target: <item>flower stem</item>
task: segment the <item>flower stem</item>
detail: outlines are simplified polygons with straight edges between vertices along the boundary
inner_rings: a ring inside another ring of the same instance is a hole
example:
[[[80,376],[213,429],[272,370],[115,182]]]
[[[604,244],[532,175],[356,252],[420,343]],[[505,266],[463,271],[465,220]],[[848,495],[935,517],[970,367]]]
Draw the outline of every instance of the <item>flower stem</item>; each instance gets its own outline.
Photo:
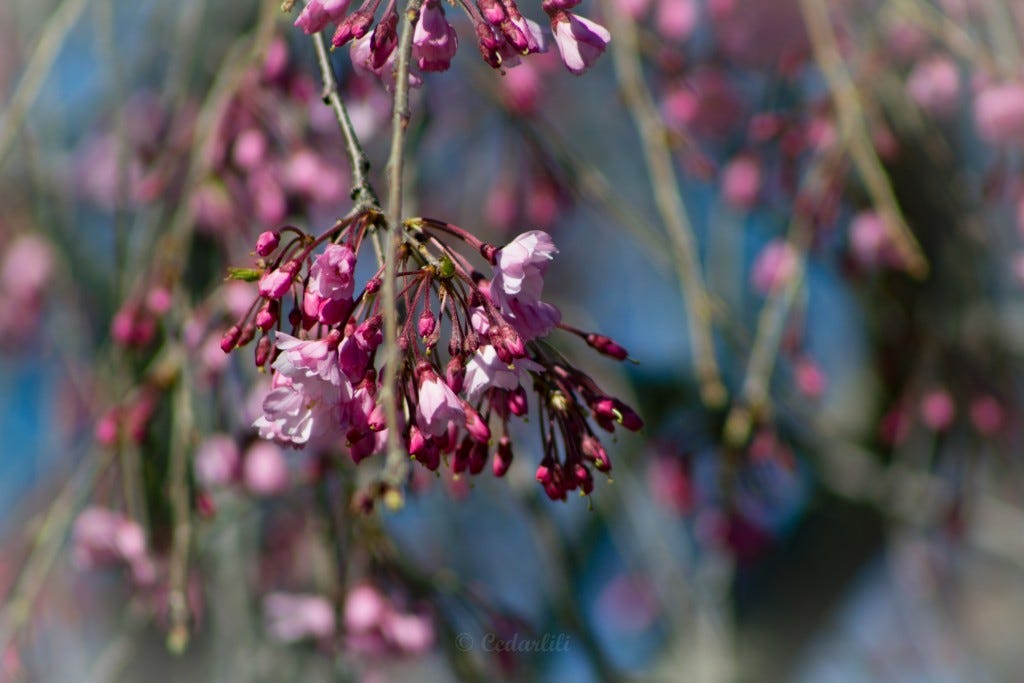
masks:
[[[346,150],[350,162],[353,181],[351,197],[355,204],[352,213],[359,213],[367,209],[380,209],[380,203],[368,179],[370,168],[370,162],[358,139],[344,103],[339,94],[339,88],[324,40],[321,33],[315,33],[311,37],[316,53],[323,84],[322,100],[333,109],[345,140]]]

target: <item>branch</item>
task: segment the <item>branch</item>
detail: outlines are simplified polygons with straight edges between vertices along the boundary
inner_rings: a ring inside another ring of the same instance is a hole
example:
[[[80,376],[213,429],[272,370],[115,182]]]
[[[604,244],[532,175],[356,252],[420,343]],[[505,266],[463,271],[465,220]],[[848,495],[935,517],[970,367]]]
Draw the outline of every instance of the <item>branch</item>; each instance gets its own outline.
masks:
[[[369,209],[380,209],[380,203],[368,179],[370,168],[370,162],[357,137],[346,108],[339,94],[339,88],[322,34],[316,32],[311,37],[315,49],[323,83],[322,99],[334,112],[345,140],[347,156],[350,162],[353,181],[351,197],[355,204],[351,213],[356,214]]]
[[[643,79],[635,23],[611,0],[605,0],[603,6],[612,26],[613,40],[610,47],[621,91],[639,133],[656,203],[674,252],[674,260],[685,306],[693,356],[700,387],[702,401],[709,407],[720,407],[727,399],[727,391],[721,380],[716,358],[711,327],[711,307],[695,245],[695,239],[666,142],[666,131],[651,93]]]
[[[763,412],[769,400],[770,383],[782,337],[792,304],[803,285],[806,268],[807,253],[813,235],[810,217],[798,210],[788,228],[787,241],[798,257],[795,270],[782,287],[770,293],[760,312],[754,341],[751,350],[746,373],[739,398],[729,412],[724,429],[724,440],[730,446],[739,447],[746,442],[754,422]],[[841,160],[841,147],[837,145],[825,152],[806,173],[803,193],[811,202],[818,199],[830,175]]]
[[[48,510],[37,532],[35,541],[16,583],[0,612],[0,652],[6,652],[20,630],[32,614],[35,603],[41,593],[59,555],[66,535],[72,525],[81,500],[90,491],[99,475],[106,470],[113,458],[112,451],[106,450],[97,458],[86,455],[69,482],[65,486]]]
[[[881,217],[889,238],[912,276],[922,279],[928,274],[929,266],[919,244],[908,226],[871,140],[863,107],[851,76],[844,64],[828,13],[828,7],[820,0],[800,0],[802,12],[818,65],[827,83],[833,102],[841,139],[848,150],[870,197]]]
[[[399,359],[397,344],[397,317],[395,283],[396,263],[401,243],[402,187],[405,137],[410,115],[408,102],[409,86],[408,82],[412,47],[412,36],[423,0],[409,0],[404,15],[407,21],[403,28],[398,47],[391,145],[389,160],[386,255],[382,294],[383,298],[384,318],[383,366],[386,373],[382,388],[382,400],[385,409],[387,428],[387,453],[384,480],[396,490],[404,484],[408,471],[407,454],[400,448],[395,389]],[[393,498],[395,504],[400,505],[401,498]]]
[[[171,556],[169,563],[169,587],[168,604],[170,625],[167,642],[169,649],[176,653],[183,651],[189,641],[189,611],[187,593],[188,557],[192,533],[189,484],[188,479],[188,456],[194,429],[194,423],[187,364],[182,362],[174,399],[170,450],[169,491],[173,524]]]
[[[24,121],[30,107],[34,101],[68,34],[84,9],[85,0],[64,0],[52,15],[44,29],[22,77],[0,122],[0,164],[1,164]]]

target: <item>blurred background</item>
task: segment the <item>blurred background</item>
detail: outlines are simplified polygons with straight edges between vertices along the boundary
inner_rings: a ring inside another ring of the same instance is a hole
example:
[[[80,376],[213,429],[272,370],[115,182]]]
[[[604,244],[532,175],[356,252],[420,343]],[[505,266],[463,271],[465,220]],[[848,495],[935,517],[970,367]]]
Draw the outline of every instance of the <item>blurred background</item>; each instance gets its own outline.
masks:
[[[405,508],[364,513],[351,503],[370,463],[323,466],[313,454],[259,442],[251,426],[267,383],[245,353],[226,356],[219,347],[222,333],[253,302],[254,284],[224,280],[228,266],[250,266],[256,235],[287,223],[322,231],[351,207],[349,163],[334,114],[323,103],[314,46],[276,1],[8,0],[0,5],[0,394],[0,681],[435,681],[1024,682],[1024,470],[1021,463],[1024,317],[1024,2],[992,0],[590,0],[576,9],[612,31],[609,48],[583,76],[566,71],[555,48],[498,71],[479,60],[470,23],[457,7],[446,8],[462,42],[450,71],[427,74],[412,96],[405,213],[444,218],[500,246],[527,229],[548,230],[559,248],[544,290],[574,325],[611,336],[637,361],[615,364],[567,333],[554,340],[581,367],[642,414],[646,427],[607,444],[615,469],[590,497],[551,503],[532,479],[542,453],[532,425],[523,423],[514,466],[503,479],[414,472]],[[343,97],[381,189],[390,133],[391,94],[341,48],[330,54]],[[547,28],[538,2],[519,8]],[[177,451],[188,454],[187,472],[174,470]]]

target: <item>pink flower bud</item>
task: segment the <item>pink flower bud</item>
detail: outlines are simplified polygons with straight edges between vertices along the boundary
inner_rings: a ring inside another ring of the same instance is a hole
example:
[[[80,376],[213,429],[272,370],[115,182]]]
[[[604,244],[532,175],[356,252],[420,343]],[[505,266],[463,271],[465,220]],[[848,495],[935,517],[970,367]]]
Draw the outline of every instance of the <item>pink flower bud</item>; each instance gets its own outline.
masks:
[[[606,451],[603,446],[597,438],[588,434],[583,436],[581,443],[581,449],[585,457],[592,462],[599,471],[608,473],[611,469],[611,463]]]
[[[936,56],[917,63],[908,77],[907,90],[913,100],[923,109],[934,116],[945,117],[954,112],[958,103],[960,91],[960,78],[956,63],[947,56]]]
[[[291,286],[294,278],[301,267],[301,262],[294,259],[289,261],[279,268],[264,274],[258,282],[258,290],[260,295],[270,299],[279,299],[287,293]]]
[[[446,382],[451,390],[457,394],[463,390],[466,376],[466,369],[465,365],[457,355],[449,360],[446,369]]]
[[[220,342],[220,347],[224,353],[230,353],[236,346],[241,336],[241,329],[237,324],[230,327],[224,334]]]
[[[353,39],[358,39],[364,37],[370,30],[373,23],[374,17],[373,13],[366,10],[361,9],[346,17],[338,26],[332,40],[333,47],[337,48],[347,43]]]
[[[499,440],[498,447],[493,457],[492,464],[492,472],[495,477],[503,477],[507,472],[513,459],[513,453],[508,435],[504,435]]]
[[[589,470],[581,463],[577,463],[573,468],[574,480],[574,484],[580,488],[585,495],[591,495],[594,485],[592,476]]]
[[[811,399],[817,399],[824,395],[827,384],[825,375],[819,366],[810,358],[804,357],[796,361],[794,366],[795,382],[799,391]]]
[[[518,386],[508,395],[507,406],[510,412],[517,417],[521,417],[527,414],[528,410],[528,404],[526,392],[522,386]]]
[[[155,315],[163,315],[169,311],[173,302],[171,292],[165,287],[159,286],[151,289],[146,296],[146,305],[149,311]]]
[[[256,244],[256,252],[260,257],[264,257],[268,256],[276,250],[279,245],[280,239],[280,232],[276,231],[264,231],[258,236]]]
[[[466,429],[471,438],[480,443],[486,443],[490,440],[491,434],[489,427],[486,421],[480,416],[478,412],[467,403],[463,402],[463,409],[465,413],[466,421]]]
[[[116,444],[119,430],[117,410],[110,410],[99,419],[96,424],[94,430],[94,437],[98,444],[104,447],[110,447]]]
[[[997,399],[989,395],[985,395],[974,398],[970,406],[970,416],[972,423],[982,436],[990,436],[994,434],[1003,426],[1005,415],[1003,407]]]
[[[628,358],[628,353],[626,349],[618,344],[608,337],[594,333],[588,333],[585,338],[588,345],[603,354],[621,361]]]
[[[955,417],[955,405],[951,394],[944,389],[936,389],[928,392],[922,398],[920,406],[920,413],[923,420],[928,427],[935,431],[944,431],[951,426]]]
[[[257,368],[263,368],[270,359],[273,351],[273,346],[269,336],[264,335],[259,341],[256,346],[254,356],[254,363]]]
[[[277,323],[280,307],[279,302],[275,300],[270,300],[260,309],[255,318],[255,323],[258,328],[265,332],[272,328]]]
[[[418,321],[417,327],[418,333],[420,337],[429,337],[433,332],[435,328],[435,319],[429,308],[423,311]]]
[[[758,255],[752,268],[751,279],[754,289],[763,295],[767,295],[779,291],[796,273],[799,267],[799,257],[794,248],[786,241],[779,238],[770,242]]]
[[[759,163],[753,158],[749,156],[739,156],[730,161],[723,170],[722,181],[722,196],[726,202],[737,208],[748,209],[756,203],[761,185],[761,171]]]

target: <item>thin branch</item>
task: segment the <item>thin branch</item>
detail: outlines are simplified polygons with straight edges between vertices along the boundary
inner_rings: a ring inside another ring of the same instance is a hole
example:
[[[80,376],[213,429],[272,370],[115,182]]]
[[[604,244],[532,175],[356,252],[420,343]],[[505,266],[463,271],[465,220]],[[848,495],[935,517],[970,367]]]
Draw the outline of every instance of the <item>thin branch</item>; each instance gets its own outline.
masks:
[[[907,224],[871,139],[867,126],[865,113],[854,82],[843,61],[829,15],[827,5],[819,0],[800,0],[802,12],[817,62],[826,80],[832,97],[841,139],[848,150],[870,197],[881,218],[891,242],[902,258],[908,272],[921,280],[928,274],[929,266],[919,244]]]
[[[84,9],[86,0],[64,0],[55,11],[47,23],[18,85],[6,110],[0,118],[0,166],[3,161],[18,133],[32,104],[35,100],[47,75],[60,51],[66,37]]]
[[[34,544],[23,567],[16,584],[0,612],[0,652],[6,652],[14,639],[29,618],[60,553],[63,543],[82,498],[90,491],[96,479],[111,464],[113,453],[107,449],[97,459],[88,454],[79,465],[76,471],[47,511],[36,535]]]
[[[188,477],[188,456],[194,430],[194,423],[187,363],[182,363],[174,398],[173,419],[170,446],[169,493],[173,526],[171,555],[169,565],[169,588],[168,603],[170,626],[167,640],[169,649],[177,653],[183,651],[189,640],[189,613],[187,591],[188,558],[192,535],[190,497]]]
[[[368,209],[380,209],[380,203],[368,179],[370,168],[370,162],[358,139],[344,103],[340,96],[338,84],[322,34],[316,33],[311,36],[315,49],[323,83],[322,100],[333,109],[345,140],[347,155],[350,161],[353,183],[351,197],[354,202],[353,213],[360,213]]]
[[[670,152],[666,143],[666,130],[643,76],[635,23],[611,0],[604,0],[604,9],[612,25],[613,39],[611,49],[616,73],[624,99],[640,135],[645,160],[654,192],[654,198],[672,247],[687,316],[692,350],[703,402],[710,407],[720,407],[727,398],[727,391],[720,378],[711,326],[711,307],[696,249],[696,241],[680,191]]]
[[[725,423],[724,433],[725,443],[735,447],[742,445],[748,438],[753,424],[763,412],[769,400],[769,388],[784,330],[792,305],[803,285],[806,268],[807,253],[812,237],[812,225],[809,216],[798,212],[791,221],[786,240],[796,255],[797,264],[794,271],[780,288],[770,293],[760,312],[756,332],[739,398],[731,409]],[[818,199],[840,160],[841,147],[835,146],[822,155],[807,172],[803,194],[813,202]]]
[[[387,457],[383,479],[396,490],[402,486],[408,473],[408,459],[399,442],[395,385],[397,377],[399,358],[397,343],[397,317],[395,283],[396,263],[401,243],[404,145],[410,114],[408,100],[409,78],[413,33],[423,0],[409,0],[404,14],[406,21],[399,40],[396,73],[391,146],[388,164],[387,244],[382,292],[384,313],[383,363],[386,374],[382,388],[382,400],[385,408],[387,428]]]

